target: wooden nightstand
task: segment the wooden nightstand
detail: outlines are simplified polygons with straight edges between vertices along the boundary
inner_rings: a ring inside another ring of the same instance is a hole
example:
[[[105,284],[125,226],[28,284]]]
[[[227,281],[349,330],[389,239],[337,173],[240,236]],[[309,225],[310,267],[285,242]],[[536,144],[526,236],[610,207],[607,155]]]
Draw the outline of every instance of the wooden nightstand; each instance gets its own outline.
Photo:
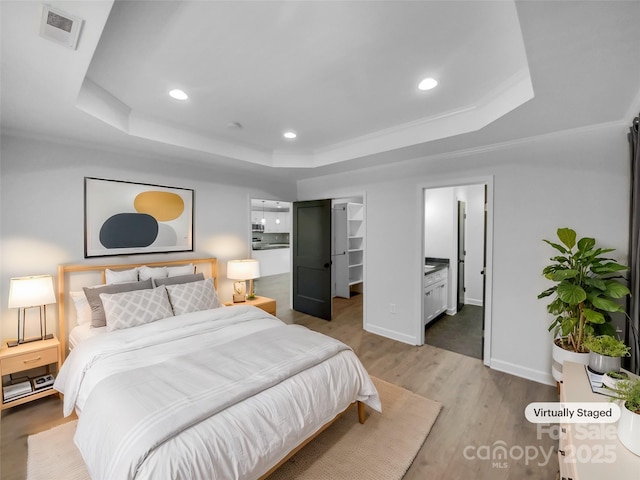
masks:
[[[32,369],[38,367],[47,366],[47,370],[50,374],[53,368],[53,373],[56,375],[62,363],[60,344],[55,335],[52,339],[27,343],[12,347],[6,347],[6,342],[3,342],[0,352],[0,377]],[[59,393],[55,390],[49,389],[42,391],[33,393],[27,396],[1,404],[0,411],[41,398]]]
[[[223,303],[227,306],[231,306],[238,305],[238,306],[247,305],[255,306],[274,316],[276,315],[276,300],[266,297],[257,296],[253,299],[238,303],[228,302]]]

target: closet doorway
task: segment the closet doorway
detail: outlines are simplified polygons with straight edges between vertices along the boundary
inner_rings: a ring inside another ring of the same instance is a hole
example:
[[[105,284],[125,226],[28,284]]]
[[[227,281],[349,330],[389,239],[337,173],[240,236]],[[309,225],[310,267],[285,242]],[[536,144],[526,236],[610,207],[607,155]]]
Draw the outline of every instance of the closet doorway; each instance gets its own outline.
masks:
[[[488,365],[490,354],[489,336],[491,323],[491,272],[490,268],[492,255],[491,243],[492,209],[492,179],[475,182],[423,187],[422,192],[423,218],[421,263],[427,265],[447,266],[446,271],[447,284],[446,309],[434,318],[430,314],[430,305],[433,301],[430,274],[433,268],[425,268],[423,286],[421,335],[424,343],[481,359]],[[442,268],[439,275],[444,276]]]
[[[292,284],[293,310],[329,320],[342,311],[363,311],[364,282],[365,274],[365,212],[364,195],[355,195],[325,200],[294,202],[294,218],[292,236]],[[300,215],[295,213],[300,208],[314,206],[317,202],[330,203],[330,226],[327,230],[326,224],[313,220],[312,215]],[[329,260],[324,255],[326,242],[322,242],[322,249],[307,238],[308,234],[324,238],[329,235],[330,251]],[[314,305],[323,306],[321,314],[308,306],[310,302]],[[308,266],[305,262],[316,256],[316,252],[318,257],[313,266]],[[357,321],[363,326],[364,315],[360,315]],[[327,267],[330,267],[330,275],[327,279]],[[301,228],[296,227],[302,223],[306,224]],[[314,285],[312,290],[308,285]]]

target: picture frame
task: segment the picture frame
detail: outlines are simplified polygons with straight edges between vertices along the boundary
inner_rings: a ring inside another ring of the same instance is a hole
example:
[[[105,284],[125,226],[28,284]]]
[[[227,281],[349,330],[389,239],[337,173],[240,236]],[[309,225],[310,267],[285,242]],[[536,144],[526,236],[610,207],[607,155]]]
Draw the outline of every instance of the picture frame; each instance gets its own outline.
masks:
[[[127,255],[194,251],[194,189],[89,177],[84,178],[84,258],[120,255]]]

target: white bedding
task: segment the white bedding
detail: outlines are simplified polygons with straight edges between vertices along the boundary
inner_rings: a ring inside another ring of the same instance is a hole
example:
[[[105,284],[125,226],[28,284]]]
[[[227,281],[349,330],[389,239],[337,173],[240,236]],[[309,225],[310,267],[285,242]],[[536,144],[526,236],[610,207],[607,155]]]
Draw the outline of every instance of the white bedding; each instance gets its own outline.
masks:
[[[76,325],[69,334],[69,348],[72,349],[78,345],[85,340],[94,336],[99,335],[106,332],[106,327],[93,327],[89,324]]]
[[[237,307],[232,309],[216,309],[174,317],[126,330],[120,330],[88,339],[75,348],[63,366],[54,387],[63,393],[65,416],[76,408],[79,413],[79,422],[75,440],[94,480],[102,478],[205,478],[210,479],[257,478],[356,399],[377,410],[381,408],[377,393],[368,375],[353,352],[339,342],[297,326],[288,325],[254,307]],[[302,358],[301,351],[315,352],[312,358]],[[286,361],[295,356],[301,357],[301,363]],[[183,374],[176,374],[179,363],[184,365]],[[140,428],[142,424],[151,425],[150,432]],[[163,416],[170,423],[156,421]],[[293,339],[276,344],[291,335]],[[168,411],[180,413],[167,416]]]

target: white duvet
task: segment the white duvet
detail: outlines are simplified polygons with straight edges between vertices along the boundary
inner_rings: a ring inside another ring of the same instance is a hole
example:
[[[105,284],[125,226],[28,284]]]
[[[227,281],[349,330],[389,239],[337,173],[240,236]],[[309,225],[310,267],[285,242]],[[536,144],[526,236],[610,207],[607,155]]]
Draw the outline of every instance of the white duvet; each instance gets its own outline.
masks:
[[[89,339],[75,347],[61,369],[54,387],[64,394],[64,414],[69,415],[75,408],[80,415],[75,440],[93,479],[250,479],[260,477],[296,446],[354,401],[359,399],[378,411],[381,407],[377,393],[367,373],[353,352],[342,343],[299,326],[289,325],[255,307],[232,307],[205,311],[174,317],[126,330],[120,330]]]

